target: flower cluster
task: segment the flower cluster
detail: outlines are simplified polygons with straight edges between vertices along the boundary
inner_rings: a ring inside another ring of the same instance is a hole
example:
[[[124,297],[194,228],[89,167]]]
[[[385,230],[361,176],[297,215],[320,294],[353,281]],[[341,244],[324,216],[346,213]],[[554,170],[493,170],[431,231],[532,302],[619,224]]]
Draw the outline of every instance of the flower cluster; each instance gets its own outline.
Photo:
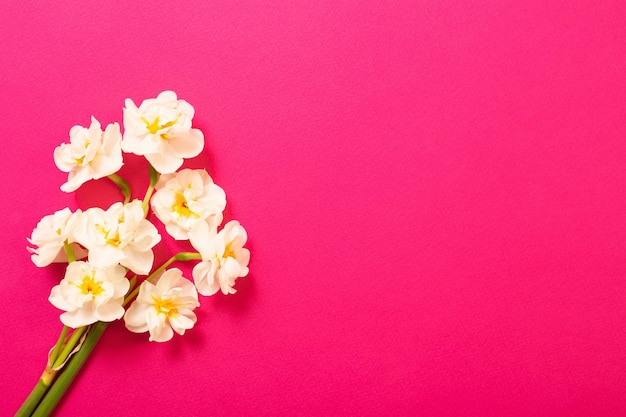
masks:
[[[65,276],[51,291],[49,301],[63,312],[59,318],[65,326],[75,329],[98,322],[110,322],[123,317],[128,330],[139,333],[148,332],[150,341],[164,342],[170,340],[175,332],[182,335],[196,323],[195,308],[199,306],[198,295],[214,295],[219,289],[224,294],[233,294],[236,279],[248,275],[249,250],[243,247],[247,239],[246,230],[236,221],[229,221],[221,228],[226,201],[225,191],[216,184],[204,169],[181,169],[184,159],[198,156],[204,147],[204,137],[201,131],[192,127],[194,108],[171,91],[164,91],[155,98],[144,100],[138,107],[128,98],[123,111],[123,134],[118,123],[109,124],[103,131],[99,122],[93,116],[89,127],[73,126],[70,131],[70,142],[62,144],[54,150],[54,161],[59,169],[68,173],[68,179],[61,187],[61,191],[72,192],[88,181],[108,177],[118,185],[126,198],[123,202],[115,202],[106,209],[96,207],[73,211],[67,207],[41,219],[29,239],[31,258],[36,266],[43,267],[55,262],[68,262]],[[116,174],[123,165],[123,152],[144,156],[149,163],[150,185],[143,199],[131,200],[128,183]],[[151,213],[162,222],[167,233],[176,241],[187,241],[195,251],[176,254],[159,268],[154,269],[154,248],[163,238],[149,218]],[[193,282],[185,277],[179,268],[166,269],[173,261],[200,260],[193,268]]]

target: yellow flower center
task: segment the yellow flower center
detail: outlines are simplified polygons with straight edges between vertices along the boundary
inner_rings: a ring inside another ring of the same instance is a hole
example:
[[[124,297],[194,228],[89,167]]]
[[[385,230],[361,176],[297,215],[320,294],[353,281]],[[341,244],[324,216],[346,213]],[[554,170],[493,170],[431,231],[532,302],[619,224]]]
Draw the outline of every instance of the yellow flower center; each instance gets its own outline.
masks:
[[[121,242],[118,230],[115,233],[112,237],[108,236],[111,234],[111,230],[107,230],[104,226],[98,224],[97,226],[96,224],[96,230],[100,233],[104,235],[105,242],[110,245],[114,246],[118,246],[122,243]]]
[[[156,310],[157,314],[165,314],[168,319],[175,317],[178,313],[177,307],[180,306],[169,299],[157,298],[153,296],[154,306],[155,311]]]
[[[119,246],[121,243],[121,241],[119,237],[119,233],[116,233],[114,237],[113,238],[109,238],[107,232],[107,238],[106,243],[113,246]]]
[[[223,258],[231,257],[236,259],[235,252],[232,248],[232,246],[233,242],[229,242],[225,247]]]
[[[87,275],[84,277],[80,285],[77,286],[83,294],[92,294],[93,296],[97,296],[104,291],[103,287],[101,286],[102,282],[100,281],[96,281],[94,277],[95,272],[93,272],[91,276]]]
[[[146,125],[146,127],[151,134],[156,134],[159,130],[167,128],[172,126],[176,124],[176,121],[174,121],[168,122],[164,124],[160,124],[160,121],[158,116],[151,122],[150,122],[146,119],[142,117],[141,119]]]
[[[187,202],[185,198],[181,193],[176,194],[176,199],[175,203],[173,207],[173,211],[177,214],[182,217],[192,217],[199,218],[200,216],[196,213],[189,209]]]

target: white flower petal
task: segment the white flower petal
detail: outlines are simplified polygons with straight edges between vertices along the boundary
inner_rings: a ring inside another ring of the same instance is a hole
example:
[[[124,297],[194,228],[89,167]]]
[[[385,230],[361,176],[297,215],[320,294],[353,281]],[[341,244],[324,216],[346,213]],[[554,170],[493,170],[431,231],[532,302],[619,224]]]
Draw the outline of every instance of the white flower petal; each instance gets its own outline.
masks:
[[[130,99],[125,100],[124,119],[124,133],[122,143],[122,150],[144,156],[158,172],[162,174],[173,173],[183,164],[183,158],[195,157],[202,151],[204,144],[204,136],[199,130],[191,128],[191,123],[194,113],[193,107],[184,100],[178,100],[176,94],[171,91],[164,91],[155,98],[144,100],[138,108]]]
[[[181,158],[191,158],[200,154],[204,146],[204,134],[198,129],[191,129],[187,131],[176,132],[175,135],[167,140],[167,144],[168,148],[172,153]]]
[[[161,315],[148,314],[147,324],[149,329],[149,335],[150,333],[149,341],[161,342],[165,342],[171,340],[174,334],[172,328],[168,324],[165,317]]]
[[[56,148],[53,154],[56,166],[64,172],[68,172],[68,181],[61,186],[61,190],[65,192],[74,191],[88,180],[101,178],[111,174],[120,169],[123,163],[121,153],[121,133],[118,123],[111,124],[102,132],[100,123],[92,116],[90,128],[75,126],[70,129],[70,144],[62,144]]]
[[[216,234],[217,225],[221,222],[223,217],[222,212],[226,205],[226,199],[224,191],[218,186],[214,184],[210,176],[203,170],[184,169],[174,174],[167,175],[168,181],[157,184],[159,188],[150,201],[155,214],[164,224],[168,233],[177,240],[189,239],[189,232],[198,223],[207,222]]]
[[[94,313],[94,308],[93,304],[86,303],[83,308],[71,311],[68,311],[61,314],[60,317],[61,322],[65,325],[72,328],[76,328],[92,324],[98,321]]]
[[[57,308],[63,310],[68,310],[74,308],[72,304],[68,302],[61,292],[61,288],[58,284],[57,286],[53,287],[50,294],[49,298],[48,298],[52,305]]]
[[[89,250],[89,260],[100,267],[109,266],[119,263],[138,274],[144,275],[149,273],[154,259],[152,248],[159,242],[161,238],[156,227],[143,217],[142,203],[138,199],[127,204],[115,203],[105,211],[96,207],[83,212],[81,224],[75,234],[78,241]]]
[[[213,235],[207,225],[197,224],[190,232],[190,243],[201,253],[203,261],[195,266],[193,272],[193,278],[199,293],[203,295],[213,295],[219,288],[225,294],[235,294],[234,286],[236,279],[247,275],[249,271],[247,266],[250,259],[250,251],[242,247],[247,242],[247,234],[244,228],[236,221],[229,221],[217,235]]]
[[[151,250],[149,251],[137,251],[131,248],[129,248],[124,251],[124,258],[120,262],[121,264],[137,274],[142,275],[146,275],[150,272],[154,259],[154,254]]]
[[[83,184],[89,180],[93,178],[91,170],[89,166],[80,166],[75,168],[69,172],[67,182],[61,185],[60,189],[63,191],[68,193],[76,190]]]
[[[173,328],[178,334],[183,334],[185,330],[192,328],[197,318],[192,310],[199,306],[197,293],[193,284],[182,276],[182,272],[178,268],[167,270],[159,277],[156,284],[145,281],[141,284],[138,296],[124,316],[127,328],[134,332],[143,332],[148,331],[150,335],[149,341],[163,342],[170,340],[173,336]]]
[[[68,265],[65,276],[61,282],[51,290],[49,300],[56,307],[65,311],[60,317],[62,322],[66,325],[75,328],[101,321],[111,321],[121,318],[124,312],[122,305],[124,298],[124,294],[129,290],[129,282],[125,277],[125,269],[118,265],[110,268],[98,268],[89,263],[81,261],[77,261]]]
[[[189,230],[189,239],[191,244],[202,256],[203,260],[207,260],[213,258],[215,254],[215,247],[214,240],[217,234],[217,227],[215,224],[213,228],[206,222],[198,222]]]
[[[134,301],[131,305],[126,311],[124,315],[125,324],[128,329],[133,332],[138,333],[142,333],[148,331],[148,327],[146,319],[146,315],[150,312],[148,311],[151,307],[149,305]]]
[[[204,261],[195,265],[192,272],[194,282],[199,293],[206,296],[214,295],[220,288],[219,280],[217,279],[216,270],[213,263],[209,261]]]
[[[158,152],[160,153],[153,153],[145,154],[146,158],[158,173],[167,174],[175,172],[179,168],[183,165],[183,159],[178,157],[174,154],[170,152],[169,153],[165,152],[164,153]]]
[[[64,250],[64,244],[67,240],[75,250],[75,254],[78,260],[86,255],[85,251],[77,245],[74,245],[75,239],[74,235],[82,214],[79,210],[73,214],[68,207],[56,212],[52,215],[48,215],[41,219],[27,241],[32,245],[38,246],[38,248],[27,248],[32,255],[31,258],[34,264],[40,267],[48,265],[53,262],[63,262],[67,261]]]
[[[196,322],[196,317],[192,312],[190,317],[179,314],[175,317],[170,319],[169,321],[172,328],[176,333],[182,335],[186,332],[184,331],[192,328]]]
[[[123,298],[119,304],[108,303],[100,305],[96,309],[95,314],[99,321],[110,322],[119,319],[123,316],[125,311],[121,304],[123,303]]]
[[[98,267],[109,267],[115,265],[119,263],[125,259],[125,253],[115,246],[109,245],[101,245],[103,246],[93,247],[93,245],[88,255],[89,262]]]

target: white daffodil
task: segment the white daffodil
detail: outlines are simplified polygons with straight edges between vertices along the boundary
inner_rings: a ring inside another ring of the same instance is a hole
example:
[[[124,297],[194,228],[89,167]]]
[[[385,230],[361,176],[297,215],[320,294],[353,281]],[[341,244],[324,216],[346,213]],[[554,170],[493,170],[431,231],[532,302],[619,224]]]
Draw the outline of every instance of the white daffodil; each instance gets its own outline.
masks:
[[[82,248],[75,242],[74,231],[79,222],[79,218],[82,212],[79,210],[73,214],[69,208],[64,208],[51,215],[47,215],[40,220],[32,233],[31,237],[27,239],[30,244],[38,246],[35,248],[27,247],[28,252],[32,254],[31,259],[36,266],[43,267],[55,262],[67,262],[67,257],[64,248],[65,241],[72,246],[76,259],[81,259],[87,255],[87,251]]]
[[[83,218],[75,233],[77,241],[89,250],[89,262],[98,267],[109,267],[118,263],[141,275],[147,275],[152,267],[154,256],[152,249],[161,239],[156,227],[144,218],[142,204],[138,199],[124,205],[120,202],[114,204],[106,211],[96,207],[86,210],[83,214]]]
[[[202,255],[202,261],[193,268],[193,277],[199,293],[203,295],[214,295],[220,288],[223,294],[233,294],[237,291],[233,287],[237,278],[246,276],[249,272],[248,265],[250,257],[250,251],[243,247],[247,239],[246,231],[238,222],[233,220],[227,223],[219,233],[206,222],[200,222],[193,226],[189,234],[191,245]]]
[[[84,326],[100,321],[109,322],[121,318],[125,312],[122,306],[125,295],[128,291],[130,286],[128,279],[124,277],[127,270],[119,265],[107,268],[97,268],[87,262],[78,261],[68,264],[65,276],[61,282],[52,289],[49,300],[56,308],[66,311],[59,316],[63,324],[73,328]]]
[[[149,341],[164,342],[170,340],[173,336],[173,332],[183,335],[185,331],[193,327],[197,319],[193,310],[199,306],[197,293],[193,284],[182,276],[182,272],[178,268],[166,270],[155,284],[145,281],[141,284],[137,298],[128,309],[124,317],[126,327],[131,331],[137,333],[150,332]]]
[[[75,126],[70,129],[70,144],[63,143],[54,150],[54,162],[61,171],[69,173],[67,182],[60,187],[63,192],[70,192],[74,191],[87,181],[93,179],[100,179],[116,172],[120,169],[123,163],[121,149],[121,143],[122,137],[118,123],[109,124],[103,133],[100,123],[92,116],[90,128]]]
[[[215,184],[205,170],[198,170],[184,169],[177,173],[161,176],[156,187],[157,191],[151,199],[151,204],[155,214],[164,224],[168,233],[177,240],[189,240],[188,233],[192,226],[198,222],[209,219],[218,226],[222,220],[222,212],[226,205],[226,196],[222,188]]]
[[[126,99],[124,111],[124,132],[122,144],[123,151],[145,156],[152,166],[161,174],[173,173],[182,165],[183,159],[197,156],[202,151],[204,144],[204,136],[200,130],[191,128],[192,119],[194,114],[194,108],[186,101],[177,99],[176,93],[169,91],[164,91],[155,98],[144,100],[138,108],[131,99]]]

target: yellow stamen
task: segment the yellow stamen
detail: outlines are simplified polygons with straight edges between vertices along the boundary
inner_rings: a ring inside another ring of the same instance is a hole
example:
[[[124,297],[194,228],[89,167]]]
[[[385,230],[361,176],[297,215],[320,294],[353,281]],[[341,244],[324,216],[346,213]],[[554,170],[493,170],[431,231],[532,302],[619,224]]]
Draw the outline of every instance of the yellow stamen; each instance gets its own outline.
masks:
[[[95,274],[95,270],[90,277],[89,275],[84,276],[81,284],[77,286],[83,294],[92,294],[93,296],[97,296],[104,290],[101,285],[102,281],[96,281],[94,276]]]
[[[107,238],[106,243],[113,246],[119,246],[121,243],[120,236],[119,238],[119,233],[116,233],[114,237],[112,238],[108,238],[108,232],[107,234]]]
[[[178,193],[176,196],[176,201],[172,209],[177,214],[182,217],[192,217],[199,218],[200,216],[196,213],[189,209],[186,198],[182,194]]]
[[[160,124],[160,121],[158,116],[151,122],[150,122],[146,119],[142,117],[141,119],[146,125],[146,127],[151,134],[156,134],[160,130],[170,127],[176,124],[176,121],[174,121],[168,122],[164,124]]]
[[[236,258],[235,252],[232,248],[232,246],[233,242],[229,242],[225,247],[223,258],[232,257],[232,258]]]
[[[157,314],[165,314],[168,319],[175,317],[178,313],[177,307],[180,306],[169,299],[157,298],[153,296],[154,306],[155,311],[156,310]]]
[[[113,237],[109,237],[109,236],[111,232],[110,230],[106,230],[102,225],[98,224],[97,226],[96,224],[96,230],[100,233],[104,235],[105,242],[110,245],[117,246],[121,245],[121,241],[119,236],[119,232],[117,230]]]

